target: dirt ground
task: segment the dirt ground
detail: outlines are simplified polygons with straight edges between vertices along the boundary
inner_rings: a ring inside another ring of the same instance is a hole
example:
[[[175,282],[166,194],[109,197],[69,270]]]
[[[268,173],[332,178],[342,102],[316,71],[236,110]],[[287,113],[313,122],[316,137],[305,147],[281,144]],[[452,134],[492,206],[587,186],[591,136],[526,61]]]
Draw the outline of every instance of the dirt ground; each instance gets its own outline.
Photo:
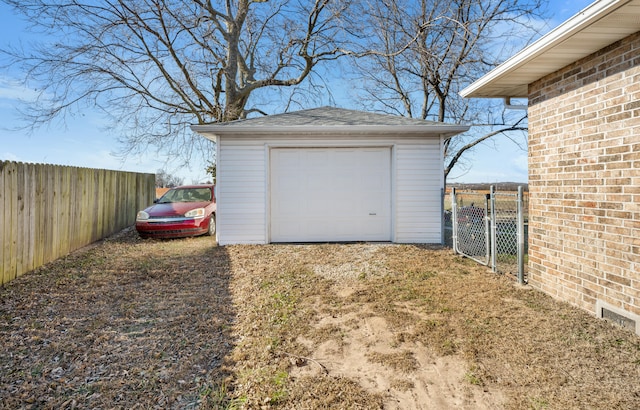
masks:
[[[453,255],[449,249],[415,245],[345,244],[238,246],[218,247],[209,237],[175,240],[142,240],[130,229],[20,277],[0,289],[0,408],[64,408],[343,409],[640,409],[640,337],[491,272],[472,261]]]

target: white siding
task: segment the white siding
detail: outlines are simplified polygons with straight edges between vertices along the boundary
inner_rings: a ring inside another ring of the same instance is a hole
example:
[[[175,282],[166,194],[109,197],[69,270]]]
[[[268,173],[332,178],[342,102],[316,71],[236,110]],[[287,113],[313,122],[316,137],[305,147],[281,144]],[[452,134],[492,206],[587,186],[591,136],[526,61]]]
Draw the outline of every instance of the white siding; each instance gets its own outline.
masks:
[[[218,143],[217,188],[217,231],[219,245],[239,243],[252,244],[261,244],[266,243],[265,237],[266,227],[266,172],[264,143],[257,141],[246,141],[230,139],[221,139]]]
[[[254,136],[250,138],[218,138],[218,173],[217,177],[218,193],[218,240],[221,245],[239,243],[260,244],[269,242],[269,206],[268,163],[270,147],[391,147],[392,159],[391,171],[392,241],[400,243],[441,243],[441,190],[443,179],[443,162],[439,137],[420,138],[391,136],[383,138],[372,138],[365,136],[358,136],[349,139],[326,136],[318,137],[279,138]]]
[[[399,141],[396,147],[396,231],[395,243],[440,243],[442,239],[441,232],[441,190],[443,178],[443,159],[440,154],[440,142],[438,138],[415,141]]]

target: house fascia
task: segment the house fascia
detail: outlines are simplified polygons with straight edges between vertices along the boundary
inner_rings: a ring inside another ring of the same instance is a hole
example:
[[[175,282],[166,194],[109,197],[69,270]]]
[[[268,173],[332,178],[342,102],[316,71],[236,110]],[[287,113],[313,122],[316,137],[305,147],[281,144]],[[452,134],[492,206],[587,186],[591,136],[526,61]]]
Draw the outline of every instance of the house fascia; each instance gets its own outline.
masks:
[[[629,3],[635,3],[631,0],[598,0],[532,44],[513,56],[497,67],[458,93],[465,98],[528,98],[528,85],[548,74],[554,72],[579,59],[569,55],[565,58],[551,61],[536,60],[552,49],[559,47],[590,26],[611,15]],[[589,55],[605,46],[633,33],[634,28],[622,27],[615,40],[608,37],[599,41],[594,40],[581,42],[579,50],[583,57]]]

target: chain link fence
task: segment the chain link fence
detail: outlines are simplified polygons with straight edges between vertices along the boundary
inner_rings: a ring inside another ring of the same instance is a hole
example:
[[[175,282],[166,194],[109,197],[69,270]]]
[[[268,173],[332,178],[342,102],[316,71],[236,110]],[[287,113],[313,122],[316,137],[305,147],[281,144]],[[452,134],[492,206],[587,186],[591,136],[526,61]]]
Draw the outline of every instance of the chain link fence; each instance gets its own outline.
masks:
[[[528,195],[525,195],[521,186],[517,192],[496,192],[492,186],[489,191],[461,191],[452,189],[448,202],[445,197],[445,244],[453,248],[456,253],[462,254],[478,262],[491,267],[495,272],[516,275],[520,283],[525,283],[526,256]]]
[[[457,253],[461,253],[474,260],[485,265],[489,264],[490,258],[490,241],[488,220],[486,216],[489,210],[489,201],[488,195],[477,192],[469,192],[468,195],[455,197],[452,201],[452,246]]]
[[[491,213],[492,245],[492,267],[494,271],[507,274],[524,275],[526,267],[525,258],[527,251],[526,245],[527,225],[525,221],[529,219],[525,212],[528,208],[528,200],[525,205],[523,191],[516,192],[493,192],[491,196]]]

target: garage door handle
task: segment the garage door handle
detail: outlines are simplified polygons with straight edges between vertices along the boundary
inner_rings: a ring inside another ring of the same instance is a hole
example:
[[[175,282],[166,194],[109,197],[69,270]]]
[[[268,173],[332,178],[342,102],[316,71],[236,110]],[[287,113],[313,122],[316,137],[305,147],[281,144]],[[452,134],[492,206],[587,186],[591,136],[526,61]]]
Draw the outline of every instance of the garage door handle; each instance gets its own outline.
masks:
[[[369,213],[370,216],[375,216],[378,214],[376,213]]]

